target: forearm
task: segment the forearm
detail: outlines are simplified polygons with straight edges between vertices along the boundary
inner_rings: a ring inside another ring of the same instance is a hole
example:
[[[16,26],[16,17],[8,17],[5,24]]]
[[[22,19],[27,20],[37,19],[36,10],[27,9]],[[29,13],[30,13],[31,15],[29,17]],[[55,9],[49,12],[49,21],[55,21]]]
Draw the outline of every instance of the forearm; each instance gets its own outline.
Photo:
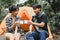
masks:
[[[44,27],[45,23],[41,22],[43,23],[37,23],[33,22],[32,24],[39,27]]]
[[[32,25],[30,25],[29,30],[31,33],[32,29]]]
[[[47,25],[48,29],[49,36],[50,35],[52,35],[51,30],[49,26],[50,25]]]
[[[16,24],[14,23],[11,27],[12,30],[14,28]]]

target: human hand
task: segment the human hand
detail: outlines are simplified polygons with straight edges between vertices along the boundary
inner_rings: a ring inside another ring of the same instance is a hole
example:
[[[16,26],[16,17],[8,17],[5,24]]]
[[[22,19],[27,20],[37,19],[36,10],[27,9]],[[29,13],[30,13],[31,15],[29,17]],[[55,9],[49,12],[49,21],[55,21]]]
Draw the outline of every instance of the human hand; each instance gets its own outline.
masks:
[[[53,36],[51,35],[50,34],[48,38],[52,40],[53,40]]]
[[[33,22],[32,21],[28,21],[29,24],[33,24]]]
[[[19,20],[18,19],[15,23],[15,24],[19,24]]]

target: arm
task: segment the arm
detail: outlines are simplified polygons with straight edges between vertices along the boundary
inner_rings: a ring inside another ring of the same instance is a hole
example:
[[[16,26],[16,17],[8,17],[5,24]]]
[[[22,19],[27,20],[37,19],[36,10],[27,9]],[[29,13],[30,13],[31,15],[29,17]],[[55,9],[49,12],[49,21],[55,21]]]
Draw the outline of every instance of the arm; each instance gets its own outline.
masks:
[[[11,26],[11,29],[13,29],[17,23],[13,23]]]
[[[44,22],[38,23],[32,22],[32,24],[37,26],[40,27],[44,27],[45,23]]]
[[[8,16],[6,19],[6,26],[9,31],[11,28],[11,26],[10,21]]]
[[[49,24],[47,24],[48,31],[49,35],[49,38],[52,38],[53,36],[51,32],[51,30]]]
[[[18,20],[16,21],[17,23],[15,29],[15,36],[17,34],[18,28],[19,26],[20,28],[19,20],[20,22],[20,17],[17,17]]]
[[[16,24],[17,23],[13,23],[11,26],[10,21],[12,21],[8,19],[10,18],[6,18],[6,26],[8,29],[9,30],[14,28]]]
[[[15,34],[17,34],[18,27],[16,26],[15,30]]]
[[[29,30],[29,32],[32,32],[32,25],[30,25]]]
[[[39,27],[44,27],[45,25],[46,22],[47,24],[47,16],[46,15],[42,15],[41,23],[31,22],[30,23],[30,24],[35,25]]]
[[[17,17],[17,21],[14,23],[13,24],[11,27],[12,30],[15,26],[16,26],[20,27],[19,20],[20,22],[20,17]]]

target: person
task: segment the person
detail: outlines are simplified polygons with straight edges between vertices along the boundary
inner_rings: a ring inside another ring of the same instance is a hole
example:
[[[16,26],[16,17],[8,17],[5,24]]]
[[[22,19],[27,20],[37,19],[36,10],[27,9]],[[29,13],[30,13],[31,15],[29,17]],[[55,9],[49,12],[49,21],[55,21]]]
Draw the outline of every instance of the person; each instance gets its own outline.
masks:
[[[35,4],[34,6],[33,4],[33,9],[36,15],[35,14],[32,18],[32,21],[29,21],[30,26],[30,30],[26,35],[26,39],[29,40],[46,40],[47,36],[48,38],[48,34],[47,21],[47,15],[45,14],[46,13],[41,10],[41,5],[37,4]],[[33,29],[31,27],[32,25],[35,29],[32,33],[31,29]]]
[[[6,18],[6,31],[5,36],[10,40],[19,40],[20,36],[20,33],[18,33],[18,28],[20,27],[19,23],[20,19],[19,15],[18,17],[17,15],[19,11],[19,7],[18,7],[15,5],[11,5],[9,8],[9,12],[12,14]]]

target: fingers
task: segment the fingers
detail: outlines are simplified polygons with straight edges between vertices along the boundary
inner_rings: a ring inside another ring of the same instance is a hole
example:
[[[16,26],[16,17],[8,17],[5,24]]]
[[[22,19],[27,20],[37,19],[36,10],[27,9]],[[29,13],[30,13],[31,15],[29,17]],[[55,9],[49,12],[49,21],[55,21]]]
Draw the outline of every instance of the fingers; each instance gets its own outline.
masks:
[[[33,24],[33,22],[32,21],[28,21],[29,24]]]
[[[53,36],[49,36],[49,39],[53,40]]]

